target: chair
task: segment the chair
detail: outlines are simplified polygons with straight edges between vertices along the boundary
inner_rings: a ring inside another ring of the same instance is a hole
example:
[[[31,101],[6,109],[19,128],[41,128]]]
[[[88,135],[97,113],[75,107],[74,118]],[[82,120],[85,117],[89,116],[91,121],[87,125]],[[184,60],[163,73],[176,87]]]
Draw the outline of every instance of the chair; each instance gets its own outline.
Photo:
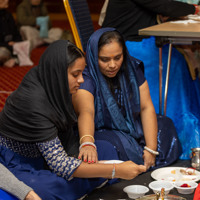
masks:
[[[68,18],[72,31],[76,45],[83,51],[85,52],[87,44],[87,42],[90,36],[94,31],[94,28],[90,13],[87,2],[86,0],[63,0],[64,5]]]

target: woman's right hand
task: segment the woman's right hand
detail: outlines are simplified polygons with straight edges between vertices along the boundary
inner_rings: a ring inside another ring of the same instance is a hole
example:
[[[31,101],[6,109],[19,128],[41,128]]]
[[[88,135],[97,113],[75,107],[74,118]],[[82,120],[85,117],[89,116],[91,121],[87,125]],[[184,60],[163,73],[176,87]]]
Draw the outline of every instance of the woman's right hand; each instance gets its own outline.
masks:
[[[131,161],[128,161],[118,164],[115,165],[115,178],[119,178],[123,179],[130,180],[134,178],[140,174],[144,172],[146,172],[147,169],[146,166],[142,165],[138,165]]]

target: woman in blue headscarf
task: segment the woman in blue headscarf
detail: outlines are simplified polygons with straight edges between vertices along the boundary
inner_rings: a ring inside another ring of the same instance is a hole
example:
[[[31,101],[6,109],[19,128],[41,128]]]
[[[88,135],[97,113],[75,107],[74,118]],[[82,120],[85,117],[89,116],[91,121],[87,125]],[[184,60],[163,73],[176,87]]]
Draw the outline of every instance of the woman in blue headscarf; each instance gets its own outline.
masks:
[[[87,46],[86,54],[87,62],[87,66],[84,71],[84,83],[82,83],[78,91],[72,98],[75,109],[78,114],[78,122],[80,138],[80,143],[85,142],[89,142],[93,140],[93,135],[95,140],[105,140],[111,143],[116,149],[121,160],[131,160],[138,164],[144,164],[149,169],[168,165],[176,160],[180,154],[180,145],[175,130],[172,132],[163,132],[158,124],[154,107],[152,103],[147,82],[144,76],[143,71],[144,67],[142,62],[130,56],[126,48],[124,40],[120,33],[115,28],[104,28],[98,30],[91,36]],[[98,159],[94,148],[88,146],[80,150],[79,157],[89,162],[96,162]]]

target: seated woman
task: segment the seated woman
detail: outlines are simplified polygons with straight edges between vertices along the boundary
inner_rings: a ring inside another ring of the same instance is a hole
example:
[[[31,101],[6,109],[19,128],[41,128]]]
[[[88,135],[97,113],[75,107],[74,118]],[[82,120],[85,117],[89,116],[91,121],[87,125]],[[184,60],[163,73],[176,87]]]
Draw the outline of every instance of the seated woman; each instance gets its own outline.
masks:
[[[86,52],[87,60],[87,66],[84,72],[84,83],[82,83],[78,91],[72,98],[75,109],[78,114],[78,126],[80,137],[80,142],[92,141],[93,134],[97,141],[109,141],[117,151],[120,160],[131,160],[138,164],[144,164],[147,168],[156,169],[154,168],[168,165],[174,162],[180,156],[180,144],[175,130],[167,132],[167,127],[161,128],[163,124],[162,119],[159,119],[158,124],[154,107],[151,99],[147,82],[142,71],[143,66],[142,62],[130,56],[126,48],[125,43],[123,38],[117,30],[113,28],[104,28],[96,31],[91,37],[88,43]],[[98,159],[95,152],[95,148],[88,147],[80,150],[79,157],[90,162]]]
[[[85,61],[84,54],[73,44],[65,40],[58,40],[47,48],[40,60],[39,65],[31,69],[26,75],[17,89],[9,96],[3,109],[0,115],[0,162],[12,172],[16,177],[34,190],[42,199],[61,200],[71,199],[71,200],[80,198],[106,182],[113,183],[117,180],[106,180],[116,178],[130,179],[147,170],[145,166],[140,166],[130,161],[119,164],[110,164],[96,163],[91,165],[76,158],[80,149],[85,149],[89,144],[92,148],[97,149],[99,160],[119,159],[116,150],[108,142],[100,141],[95,143],[86,143],[79,147],[78,138],[73,132],[73,127],[76,121],[76,117],[71,100],[71,94],[76,93],[80,85],[84,80],[82,74],[85,67]]]

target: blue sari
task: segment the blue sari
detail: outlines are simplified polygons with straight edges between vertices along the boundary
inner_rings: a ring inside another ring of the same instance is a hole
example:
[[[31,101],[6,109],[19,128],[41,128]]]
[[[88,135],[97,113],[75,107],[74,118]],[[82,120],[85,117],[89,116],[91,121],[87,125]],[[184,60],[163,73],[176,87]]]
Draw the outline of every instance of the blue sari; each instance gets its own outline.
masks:
[[[196,80],[192,80],[188,69],[187,64],[183,56],[174,48],[172,50],[172,55],[170,72],[167,105],[166,115],[172,119],[176,128],[182,147],[182,153],[179,159],[190,159],[191,148],[198,147],[200,146],[200,80],[197,78]],[[144,39],[140,42],[127,41],[126,44],[130,54],[135,57],[144,61],[145,69],[145,76],[149,84],[150,92],[152,99],[153,103],[157,113],[159,112],[159,57],[159,53],[158,49],[155,44],[155,39],[156,38],[152,37],[148,39]],[[163,92],[162,96],[164,96],[164,88],[168,54],[168,45],[163,46],[163,86],[162,90]]]
[[[143,84],[145,80],[143,73],[141,69],[143,67],[143,63],[139,60],[130,56],[127,50],[126,53],[127,57],[126,62],[128,64],[122,66],[116,78],[120,85],[120,90],[115,91],[118,100],[113,96],[109,88],[106,80],[99,70],[98,61],[98,40],[104,32],[116,30],[112,28],[104,28],[97,31],[91,36],[87,46],[86,56],[88,65],[84,72],[84,82],[79,89],[85,89],[92,93],[94,97],[95,109],[95,140],[105,140],[110,142],[116,149],[121,160],[131,160],[138,164],[143,164],[143,152],[145,144],[144,135],[140,118],[140,109],[139,86]],[[156,167],[166,166],[175,161],[178,157],[180,153],[179,142],[177,138],[176,132],[171,132],[167,134],[160,131],[158,133],[158,150],[160,153],[156,160]],[[119,107],[117,101],[121,101],[122,108]],[[169,141],[168,145],[163,145],[165,141]]]

